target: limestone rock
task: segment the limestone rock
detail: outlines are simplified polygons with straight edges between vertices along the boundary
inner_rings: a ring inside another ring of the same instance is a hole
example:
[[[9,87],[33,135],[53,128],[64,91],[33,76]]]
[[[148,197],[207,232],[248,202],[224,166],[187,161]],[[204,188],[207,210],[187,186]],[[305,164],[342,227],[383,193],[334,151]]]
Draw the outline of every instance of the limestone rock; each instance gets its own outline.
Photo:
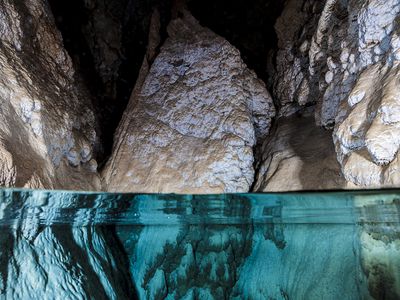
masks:
[[[60,33],[56,30],[52,15],[46,2],[37,0],[15,1],[4,0],[0,4],[0,119],[0,185],[35,188],[94,189],[99,187],[96,172],[96,162],[92,157],[96,142],[95,121],[90,101],[84,89],[76,78],[70,59],[63,47]]]
[[[278,39],[278,49],[276,52],[276,58],[274,62],[274,68],[269,70],[272,76],[272,88],[274,96],[281,106],[279,114],[284,116],[289,115],[298,109],[296,106],[314,102],[316,94],[313,94],[314,87],[311,81],[308,68],[309,64],[309,56],[308,54],[312,37],[316,29],[323,5],[323,1],[303,0],[292,0],[287,2],[281,16],[277,20],[275,27]]]
[[[151,67],[138,93],[134,93],[125,116],[120,125],[116,138],[113,154],[104,172],[104,187],[111,191],[207,193],[248,191],[253,181],[253,146],[267,135],[274,112],[272,101],[264,85],[244,64],[238,51],[225,40],[199,24],[188,12],[184,12],[184,16],[171,22],[168,29],[169,36]]]
[[[318,14],[319,18],[315,26],[304,26],[299,37],[293,37],[292,32],[307,20],[315,18],[314,10],[305,11],[304,7],[315,7],[316,1],[306,0],[299,4],[295,1],[289,2],[277,25],[280,49],[277,57],[277,66],[285,64],[284,57],[279,54],[286,47],[292,53],[304,53],[298,64],[294,63],[285,68],[278,69],[274,76],[278,89],[277,97],[283,107],[290,101],[300,106],[310,101],[317,104],[315,118],[318,125],[334,129],[333,136],[338,159],[349,187],[385,187],[396,186],[400,184],[398,173],[398,152],[400,144],[400,134],[398,112],[398,82],[400,41],[398,35],[398,16],[400,12],[400,1],[396,0],[385,1],[381,0],[360,1],[334,0],[325,1],[323,8]],[[301,21],[294,22],[293,28],[283,30],[281,24],[288,24],[293,15],[293,8],[297,5],[303,8],[304,16],[300,14]],[[288,115],[294,110],[283,111],[279,114]],[[285,91],[287,95],[278,92]]]
[[[336,155],[331,135],[331,131],[327,131],[316,126],[312,117],[303,117],[291,116],[293,117],[280,118],[263,145],[260,156],[259,170],[254,187],[255,191],[265,192],[274,191],[309,190],[316,190],[337,189],[342,188],[347,184],[341,174],[340,167],[336,159]]]
[[[348,181],[360,187],[381,187],[396,186],[400,184],[398,173],[399,166],[397,157],[400,144],[400,120],[398,116],[398,99],[400,95],[398,87],[399,61],[397,54],[400,50],[397,33],[399,26],[397,20],[400,9],[400,1],[381,1],[375,0],[363,5],[359,4],[348,8],[357,18],[357,27],[347,32],[347,40],[356,40],[358,45],[350,44],[343,48],[337,61],[338,68],[344,77],[349,74],[352,81],[345,98],[341,99],[335,121],[334,141],[343,172]],[[325,99],[326,104],[331,100]],[[342,85],[346,84],[342,81]]]

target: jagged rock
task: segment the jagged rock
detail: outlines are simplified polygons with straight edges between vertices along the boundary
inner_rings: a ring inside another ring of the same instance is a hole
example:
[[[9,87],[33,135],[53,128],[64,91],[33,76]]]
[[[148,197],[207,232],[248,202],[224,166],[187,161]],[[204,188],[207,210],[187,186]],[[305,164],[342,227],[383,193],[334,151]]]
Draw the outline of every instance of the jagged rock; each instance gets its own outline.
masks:
[[[267,135],[271,117],[275,114],[272,101],[265,87],[244,64],[238,51],[225,40],[200,25],[188,12],[184,12],[184,16],[171,22],[168,29],[169,36],[151,67],[143,84],[133,96],[117,133],[113,154],[104,172],[104,187],[111,191],[212,193],[223,192],[248,191],[253,181],[253,146]]]
[[[182,217],[171,212],[165,212],[172,223],[168,226],[163,225],[157,226],[147,226],[142,229],[137,227],[118,227],[117,232],[130,258],[131,273],[140,299],[157,299],[165,297],[171,297],[175,299],[220,299],[229,298],[235,284],[236,274],[246,258],[250,253],[253,233],[251,224],[235,225],[227,225],[211,224],[197,225],[175,224]],[[248,208],[242,217],[246,217],[251,208],[247,198],[239,199],[242,208]],[[232,218],[243,211],[234,211],[227,200],[225,210],[233,213]],[[211,207],[214,199],[203,199],[202,207]],[[169,202],[171,206],[180,205],[181,199],[177,199],[172,196]],[[153,204],[149,203],[149,207]]]
[[[312,0],[306,0],[301,2],[290,1],[277,25],[281,45],[277,58],[277,71],[274,76],[278,89],[277,97],[284,108],[287,101],[302,105],[310,101],[317,103],[316,116],[316,124],[326,127],[334,127],[333,137],[339,162],[349,187],[374,187],[395,186],[400,184],[398,152],[400,145],[400,120],[397,116],[398,112],[398,99],[397,82],[400,44],[398,34],[398,17],[400,10],[400,2],[396,0],[386,1],[379,0],[363,1],[330,0],[325,2],[317,24],[313,21],[314,26],[297,27],[308,22],[303,20],[312,20],[316,17],[313,9],[297,18],[293,29],[282,30],[282,24],[288,24],[293,18],[295,7],[311,7],[318,5]],[[279,53],[303,53],[298,62],[288,67],[278,68],[281,64],[286,65],[285,57]],[[291,32],[301,32],[300,38]],[[284,91],[288,94],[284,95],[278,91]]]
[[[113,236],[109,229],[102,229],[87,227],[45,227],[32,238],[25,238],[26,230],[4,228],[0,241],[1,253],[0,278],[0,296],[9,299],[56,299],[60,298],[69,299],[126,299],[131,291],[127,285],[131,285],[128,273],[123,274],[122,269],[118,269],[119,263],[115,258],[122,257],[122,252],[115,255],[110,249],[110,245],[117,242],[109,238]]]
[[[88,95],[75,77],[71,61],[63,47],[60,33],[56,30],[52,15],[45,1],[16,1],[1,1],[0,8],[0,99],[1,103],[0,116],[0,185],[35,188],[94,189],[99,187],[96,171],[96,161],[91,157],[97,142],[94,117]]]
[[[279,115],[285,116],[291,114],[298,109],[299,105],[315,102],[317,95],[313,93],[314,86],[312,84],[308,69],[309,63],[309,57],[308,53],[312,36],[317,26],[319,17],[323,6],[323,1],[304,1],[292,0],[287,2],[281,16],[277,20],[275,26],[278,39],[278,48],[273,66],[269,70],[272,76],[273,85],[272,83],[273,94],[280,106]]]
[[[332,141],[331,132],[317,127],[312,117],[303,117],[291,116],[293,117],[280,118],[261,149],[261,156],[254,188],[255,191],[266,191],[313,190],[338,189],[343,187],[346,183],[340,171],[340,166],[337,161],[334,146]]]
[[[400,51],[400,45],[397,33],[399,27],[397,20],[400,9],[400,1],[381,1],[375,0],[365,4],[355,3],[348,7],[349,18],[358,20],[352,27],[348,25],[347,34],[340,51],[335,55],[328,53],[337,67],[334,77],[343,78],[339,85],[345,86],[346,94],[340,100],[340,106],[337,110],[335,122],[334,141],[343,172],[348,181],[358,186],[365,187],[374,187],[395,186],[400,184],[398,173],[399,165],[397,156],[400,143],[400,120],[397,116],[398,112],[398,98],[400,94],[397,87],[398,83],[399,61],[396,53]],[[336,87],[334,81],[329,88],[336,92],[340,88]],[[351,85],[346,82],[346,77],[351,78]],[[323,101],[329,103],[329,98]]]
[[[343,295],[350,299],[380,299],[387,295],[396,300],[399,294],[399,271],[398,238],[399,233],[397,193],[367,193],[359,194],[349,193],[306,193],[302,194],[284,193],[264,195],[259,194],[206,196],[140,195],[140,201],[128,201],[132,206],[137,208],[137,215],[142,216],[141,222],[161,225],[145,226],[117,226],[117,232],[129,256],[131,273],[140,298],[209,299],[290,299],[298,297],[302,299],[339,298]],[[220,225],[212,224],[218,214],[218,220],[235,220],[242,223]],[[269,222],[259,222],[260,218]]]

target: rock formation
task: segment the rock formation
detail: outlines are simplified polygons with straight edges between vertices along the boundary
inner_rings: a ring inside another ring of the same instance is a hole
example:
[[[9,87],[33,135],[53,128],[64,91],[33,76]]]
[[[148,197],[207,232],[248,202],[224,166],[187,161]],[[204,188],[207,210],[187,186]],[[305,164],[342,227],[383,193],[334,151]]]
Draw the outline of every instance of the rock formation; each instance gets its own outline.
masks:
[[[62,44],[61,36],[55,27],[51,12],[45,1],[30,0],[26,1],[6,1],[0,3],[0,99],[1,103],[0,118],[0,185],[34,188],[65,189],[81,189],[85,190],[98,189],[97,166],[93,153],[97,142],[94,116],[89,97],[75,75],[71,61]]]
[[[169,37],[165,42],[146,76],[142,86],[137,87],[118,130],[112,156],[104,172],[104,186],[109,191],[208,193],[249,191],[254,176],[253,163],[253,147],[267,135],[274,112],[272,100],[264,85],[244,64],[238,51],[225,40],[202,26],[185,10],[184,16],[172,21],[168,28]]]
[[[93,105],[87,82],[81,79],[66,50],[46,0],[2,0],[0,6],[0,186],[33,188],[146,192],[211,193],[288,190],[399,186],[400,113],[398,84],[400,43],[398,17],[400,13],[400,0],[288,0],[276,25],[278,47],[269,70],[272,98],[264,85],[242,60],[239,51],[225,39],[204,27],[185,10],[176,13],[167,30],[168,37],[164,40],[158,11],[153,14],[147,51],[129,103],[118,128],[111,157],[99,175],[95,156],[100,145],[95,109],[104,109]],[[169,296],[195,298],[239,298],[243,295],[253,298],[293,298],[295,294],[308,298],[316,297],[333,284],[323,274],[329,273],[350,297],[368,289],[362,296],[398,298],[398,227],[391,224],[364,224],[335,231],[319,224],[301,227],[279,224],[254,225],[250,222],[256,212],[244,196],[234,195],[242,200],[239,212],[226,201],[223,210],[226,217],[239,216],[247,219],[246,225],[198,226],[185,225],[179,204],[162,207],[164,213],[179,223],[174,227],[119,228],[118,233],[130,258],[129,271],[123,251],[114,247],[119,243],[114,228],[41,226],[38,218],[25,223],[24,210],[20,210],[19,220],[0,234],[0,295],[9,298],[55,297],[72,298],[125,298],[134,296],[134,288],[128,278],[132,274],[140,297],[155,298]],[[122,22],[107,14],[106,1],[87,0],[83,3],[92,13],[84,36],[94,59],[94,67],[103,85],[106,97],[115,97],[122,63]],[[30,203],[34,199],[43,201],[41,208],[71,201],[76,197],[69,195],[56,199],[35,192],[20,199],[7,189],[1,193],[0,217],[13,210],[15,202]],[[304,270],[311,262],[317,271],[311,277],[300,277],[291,269],[281,269],[281,264]],[[375,213],[361,200],[355,207],[346,207],[351,211],[361,208],[369,215]],[[398,215],[397,200],[373,198],[372,203],[390,201]],[[315,253],[316,261],[310,262],[297,253]],[[292,203],[290,197],[280,203],[289,207]],[[338,298],[337,291],[329,291],[329,297]],[[272,217],[281,217],[282,210],[274,211]],[[326,237],[327,244],[319,245],[320,237]],[[335,207],[336,198],[324,202]],[[310,283],[317,280],[321,283],[317,288]],[[267,214],[270,208],[264,207],[259,210]],[[383,251],[389,255],[385,259],[379,254]],[[112,27],[103,36],[104,27]],[[116,15],[122,15],[120,6]]]
[[[52,15],[46,1],[31,0],[21,1],[4,0],[0,5],[0,185],[7,187],[95,190],[100,188],[94,153],[98,142],[94,115],[89,96],[74,71],[71,61],[63,46],[60,33],[56,29]],[[19,222],[10,227],[2,227],[0,238],[0,298],[13,299],[28,299],[63,298],[67,299],[108,298],[112,299],[129,297],[131,283],[127,281],[125,287],[120,285],[129,277],[124,272],[125,265],[119,261],[121,254],[108,247],[114,243],[112,229],[85,227],[39,227],[39,220],[33,223],[26,222],[23,210]],[[29,197],[20,199],[9,191],[2,191],[1,200],[2,218],[3,212],[18,213],[11,208],[20,201],[26,203],[33,200]],[[31,197],[48,201],[38,193]],[[54,199],[49,199],[50,205],[55,205]]]
[[[398,169],[399,129],[397,83],[399,42],[397,21],[400,8],[399,1],[383,1],[379,0],[363,1],[339,1],[333,0],[325,1],[324,6],[321,1],[305,0],[307,1],[289,1],[276,26],[279,38],[279,45],[274,76],[274,93],[282,108],[279,115],[291,114],[300,105],[316,103],[317,107],[315,116],[317,124],[328,128],[334,127],[333,137],[339,162],[344,176],[348,182],[348,187],[391,187],[399,185]]]
[[[254,191],[265,191],[316,190],[338,189],[345,186],[346,182],[340,171],[340,166],[336,159],[336,155],[332,139],[331,132],[315,126],[314,119],[312,116],[292,116],[280,118],[276,123],[268,138],[265,141],[260,150],[261,155],[254,187]]]

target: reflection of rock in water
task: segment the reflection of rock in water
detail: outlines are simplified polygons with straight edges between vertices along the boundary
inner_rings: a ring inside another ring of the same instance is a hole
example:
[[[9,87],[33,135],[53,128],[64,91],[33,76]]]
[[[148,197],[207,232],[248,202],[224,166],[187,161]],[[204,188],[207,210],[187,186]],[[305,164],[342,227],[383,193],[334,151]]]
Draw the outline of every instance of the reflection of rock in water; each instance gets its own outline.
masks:
[[[207,224],[206,208],[210,208],[214,199],[203,199],[199,197],[193,197],[192,203],[196,210],[195,214],[204,220],[204,224],[198,225],[154,226],[146,226],[140,232],[130,227],[118,227],[117,231],[126,248],[131,261],[131,272],[141,298],[159,299],[168,296],[176,298],[201,299],[223,299],[228,297],[236,283],[240,267],[251,252],[253,227],[251,223],[243,225],[213,225]],[[225,201],[224,216],[229,217],[249,217],[250,205],[246,198],[237,195],[235,205],[230,205],[230,200]],[[173,210],[169,209],[168,200],[164,213],[171,215],[171,220],[178,218],[182,211],[179,207]],[[130,236],[133,229],[133,238],[125,239]],[[171,202],[180,203],[171,198]]]
[[[360,262],[368,287],[370,295],[375,299],[400,299],[400,223],[366,223],[359,226],[358,230],[360,249]],[[374,197],[359,197],[358,202],[364,208],[363,213],[366,218],[371,217],[383,219],[386,217],[381,212],[371,205],[371,202],[379,202],[382,204],[392,204],[389,209],[400,217],[400,204],[399,199],[390,198],[373,196]]]
[[[223,299],[230,295],[237,279],[239,268],[251,251],[252,236],[252,225],[238,226],[208,225],[183,225],[179,226],[163,227],[157,226],[147,227],[142,231],[131,254],[131,271],[139,293],[143,298],[160,299],[168,295],[177,298],[182,298],[186,297],[198,299],[208,298]],[[119,228],[120,236],[125,233],[124,230],[130,230],[130,227]]]
[[[135,245],[131,247],[131,271],[141,298],[159,299],[168,296],[175,298],[202,299],[221,299],[225,298],[250,299],[282,298],[317,299],[323,295],[329,295],[328,299],[337,299],[343,294],[348,295],[350,299],[356,299],[360,290],[365,290],[360,284],[357,276],[358,260],[356,250],[352,247],[355,235],[354,226],[310,225],[284,225],[228,226],[182,226],[165,227],[145,227],[137,237]],[[120,237],[129,232],[129,226],[118,228]]]
[[[125,253],[116,236],[114,226],[81,226],[92,221],[93,215],[76,208],[94,208],[102,206],[112,207],[113,203],[108,195],[104,197],[95,194],[79,196],[73,193],[61,192],[29,191],[19,191],[3,190],[0,196],[1,209],[0,214],[2,221],[9,219],[6,223],[11,226],[1,228],[0,243],[0,298],[13,299],[107,299],[122,299],[135,297],[135,292],[130,277]],[[44,226],[40,225],[43,220],[50,224],[57,219],[57,211],[51,208],[57,208],[62,222],[68,221],[68,225],[60,225]]]
[[[346,299],[397,298],[400,258],[397,247],[399,234],[398,225],[390,224],[356,226],[352,224],[283,224],[285,211],[304,207],[303,214],[307,215],[305,208],[312,210],[321,207],[321,202],[333,211],[337,206],[338,197],[298,197],[287,195],[281,198],[281,207],[264,208],[262,215],[274,216],[275,224],[252,224],[251,217],[255,208],[250,205],[251,196],[226,198],[224,214],[231,217],[240,217],[250,222],[246,225],[206,225],[207,217],[203,217],[204,224],[196,225],[184,225],[182,219],[188,206],[184,206],[172,198],[166,202],[164,213],[170,216],[171,220],[181,220],[181,225],[159,226],[147,226],[136,228],[122,226],[117,228],[118,235],[121,239],[130,258],[130,268],[136,287],[141,298],[153,299],[166,297],[196,299],[220,299],[224,298],[245,299],[318,299],[339,299],[346,294]],[[206,216],[206,207],[211,217],[213,199],[204,198],[202,204],[196,201],[202,197],[193,197],[191,205],[199,216]],[[343,203],[353,203],[352,197],[344,196]],[[379,209],[374,214],[383,214]],[[234,200],[239,200],[240,205],[235,204]]]
[[[0,239],[0,295],[8,299],[125,299],[134,297],[134,292],[129,274],[126,270],[123,252],[117,246],[119,241],[114,238],[113,228],[79,227],[75,228],[60,226],[39,228],[36,232],[27,232],[23,230],[7,228],[2,228]]]

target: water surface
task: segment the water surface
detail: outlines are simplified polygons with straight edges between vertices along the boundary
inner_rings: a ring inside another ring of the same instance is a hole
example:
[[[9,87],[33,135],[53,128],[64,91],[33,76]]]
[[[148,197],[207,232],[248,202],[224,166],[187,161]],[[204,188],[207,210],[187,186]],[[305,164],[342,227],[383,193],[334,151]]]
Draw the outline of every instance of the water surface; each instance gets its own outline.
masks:
[[[0,227],[3,233],[0,239],[0,296],[5,298],[36,299],[70,298],[117,299],[133,298],[146,299],[400,299],[400,190],[309,193],[230,194],[224,195],[129,194],[89,193],[9,189],[2,189],[0,193]]]

